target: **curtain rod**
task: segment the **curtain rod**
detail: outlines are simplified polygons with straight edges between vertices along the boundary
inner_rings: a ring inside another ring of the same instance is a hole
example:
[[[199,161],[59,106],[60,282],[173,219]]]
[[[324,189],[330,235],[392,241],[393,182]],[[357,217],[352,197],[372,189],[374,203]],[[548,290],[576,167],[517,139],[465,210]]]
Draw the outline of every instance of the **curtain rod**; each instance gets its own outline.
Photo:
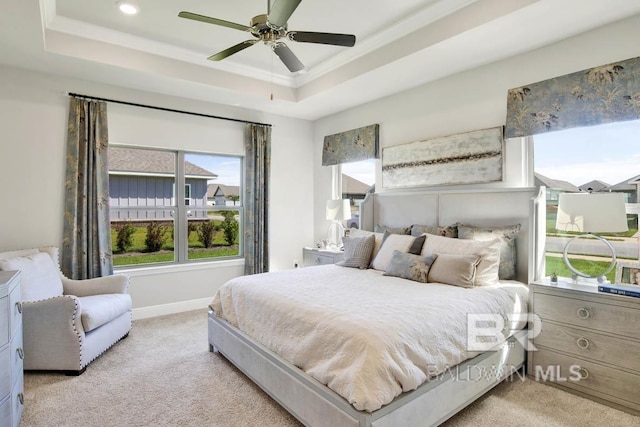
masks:
[[[163,111],[185,114],[228,121],[272,127],[272,124],[256,122],[232,118],[226,117],[193,112],[162,107],[148,105],[130,102],[104,98],[74,93],[67,93],[71,97],[88,99],[92,100],[109,102],[138,107],[153,109]]]

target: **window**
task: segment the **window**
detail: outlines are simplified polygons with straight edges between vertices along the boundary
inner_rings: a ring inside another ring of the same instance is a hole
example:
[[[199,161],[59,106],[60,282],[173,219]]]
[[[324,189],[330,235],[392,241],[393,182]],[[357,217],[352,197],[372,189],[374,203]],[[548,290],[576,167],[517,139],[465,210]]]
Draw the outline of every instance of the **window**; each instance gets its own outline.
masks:
[[[191,191],[191,184],[185,184],[185,205],[188,206],[190,205]]]
[[[544,185],[546,189],[547,221],[546,234],[546,275],[572,276],[561,258],[568,235],[555,229],[559,193],[588,191],[601,192],[623,192],[627,203],[638,204],[640,192],[640,170],[637,166],[640,161],[640,147],[637,143],[637,136],[640,131],[640,121],[630,121],[547,133],[534,136],[534,169],[536,186]],[[609,251],[604,244],[586,241],[580,252],[570,256],[571,262],[577,269],[586,273],[595,274],[603,272],[610,263]],[[605,236],[614,246],[619,259],[638,260],[638,214],[627,214],[629,231],[625,233],[617,233]],[[610,281],[614,281],[615,269],[607,277]]]
[[[374,190],[375,184],[375,178],[376,158],[362,161],[341,164],[334,167],[334,181],[339,182],[341,187],[339,192],[336,197],[350,200],[352,216],[346,223],[346,228],[359,228],[359,208],[367,193]]]
[[[243,216],[243,204],[241,198],[242,157],[113,146],[109,150],[109,179],[110,213],[114,266],[126,266],[163,263],[179,263],[242,256],[240,226]],[[179,196],[175,188],[184,188],[183,198]]]

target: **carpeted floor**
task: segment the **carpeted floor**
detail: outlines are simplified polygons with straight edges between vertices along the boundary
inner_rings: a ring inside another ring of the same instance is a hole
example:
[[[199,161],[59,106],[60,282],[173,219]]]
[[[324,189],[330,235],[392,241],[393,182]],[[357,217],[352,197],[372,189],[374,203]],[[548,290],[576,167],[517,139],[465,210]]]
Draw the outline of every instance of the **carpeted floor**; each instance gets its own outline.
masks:
[[[25,407],[21,427],[42,426],[234,426],[300,426],[297,421],[222,357],[208,352],[205,309],[173,315],[136,321],[130,335],[91,364],[83,375],[74,378],[56,374],[25,373]],[[528,380],[500,384],[484,398],[476,402],[447,422],[446,426],[485,426],[489,427],[512,426],[640,426],[640,418]]]

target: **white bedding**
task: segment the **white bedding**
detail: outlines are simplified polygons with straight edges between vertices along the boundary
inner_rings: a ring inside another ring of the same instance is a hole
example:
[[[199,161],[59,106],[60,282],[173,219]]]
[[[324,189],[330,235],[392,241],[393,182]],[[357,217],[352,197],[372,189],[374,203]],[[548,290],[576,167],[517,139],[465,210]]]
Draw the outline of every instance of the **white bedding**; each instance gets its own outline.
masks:
[[[344,397],[358,410],[373,411],[390,402],[401,393],[415,389],[429,378],[477,354],[466,351],[467,313],[498,313],[504,316],[514,313],[526,313],[527,287],[516,282],[467,289],[448,285],[420,283],[383,275],[374,269],[364,270],[326,265],[241,277],[231,280],[220,288],[210,306],[216,314]]]

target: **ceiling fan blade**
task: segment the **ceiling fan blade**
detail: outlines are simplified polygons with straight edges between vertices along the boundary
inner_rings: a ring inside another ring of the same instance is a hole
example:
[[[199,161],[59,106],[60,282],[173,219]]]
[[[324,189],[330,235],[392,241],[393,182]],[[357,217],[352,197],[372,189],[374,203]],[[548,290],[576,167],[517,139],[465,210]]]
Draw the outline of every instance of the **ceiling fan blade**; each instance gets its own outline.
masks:
[[[249,47],[258,42],[258,40],[248,40],[240,43],[217,53],[207,58],[209,60],[215,61],[219,61],[228,57],[236,53]]]
[[[274,51],[285,65],[291,72],[296,72],[304,69],[306,67],[302,63],[288,47],[283,43],[279,43],[273,46]]]
[[[326,33],[298,31],[289,31],[286,36],[291,40],[298,42],[315,43],[351,47],[355,45],[356,38],[355,35],[347,34]]]
[[[178,15],[179,17],[198,21],[208,23],[222,26],[243,31],[250,31],[251,27],[244,25],[206,16],[184,11],[181,11]]]
[[[276,27],[285,27],[288,20],[298,6],[302,0],[276,0],[268,14],[268,22]]]

